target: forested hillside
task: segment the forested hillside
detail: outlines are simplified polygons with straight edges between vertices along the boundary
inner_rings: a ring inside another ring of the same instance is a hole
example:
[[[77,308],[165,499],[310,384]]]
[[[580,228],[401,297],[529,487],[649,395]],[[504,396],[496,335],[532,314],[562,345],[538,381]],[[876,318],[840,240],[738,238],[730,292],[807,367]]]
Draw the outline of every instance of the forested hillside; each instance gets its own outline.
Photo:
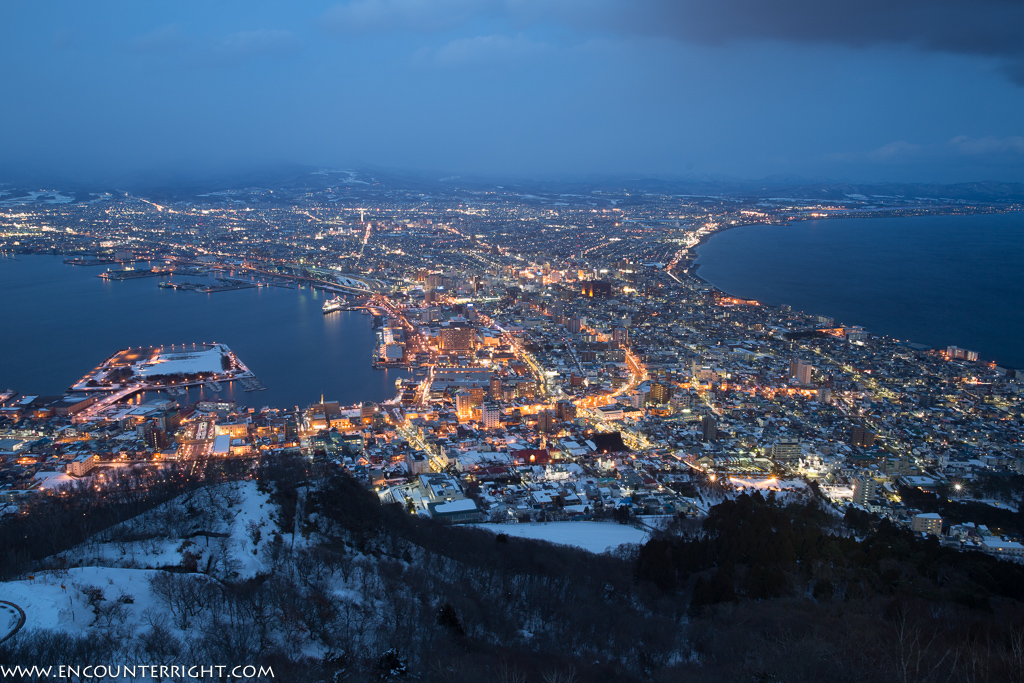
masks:
[[[39,602],[23,631],[0,647],[0,663],[26,665],[70,661],[219,661],[272,665],[278,680],[329,681],[780,681],[1021,681],[1024,668],[1024,567],[981,555],[962,554],[861,515],[836,518],[812,502],[785,505],[757,494],[724,501],[704,519],[681,518],[643,544],[604,555],[472,528],[441,525],[386,505],[348,476],[312,470],[305,460],[268,461],[251,472],[222,474],[202,480],[154,482],[146,500],[95,499],[96,519],[83,502],[52,501],[52,515],[65,523],[75,514],[95,521],[86,527],[34,545],[4,566],[8,577],[0,592]],[[51,593],[76,611],[32,625]],[[13,519],[0,526],[0,534],[24,533],[28,520]]]

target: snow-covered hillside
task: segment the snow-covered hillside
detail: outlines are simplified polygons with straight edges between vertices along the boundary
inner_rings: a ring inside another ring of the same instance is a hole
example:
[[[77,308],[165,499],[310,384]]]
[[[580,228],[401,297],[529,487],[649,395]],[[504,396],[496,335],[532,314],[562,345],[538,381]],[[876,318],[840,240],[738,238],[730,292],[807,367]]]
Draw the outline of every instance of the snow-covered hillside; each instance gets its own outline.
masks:
[[[0,583],[0,599],[19,605],[27,615],[23,630],[52,629],[85,636],[100,628],[115,628],[119,631],[136,632],[145,622],[160,619],[163,608],[151,585],[154,577],[167,573],[158,569],[195,572],[212,580],[245,580],[267,570],[273,554],[273,540],[279,529],[274,521],[277,510],[254,480],[214,485],[182,496],[93,537],[88,542],[48,560],[45,568],[17,580]]]
[[[504,526],[496,528],[450,527],[417,518],[398,506],[382,507],[374,494],[344,474],[310,482],[302,461],[256,480],[200,486],[89,538],[86,542],[43,561],[33,572],[0,584],[0,599],[19,605],[27,616],[23,629],[0,648],[0,664],[47,665],[70,661],[85,663],[224,662],[240,665],[274,663],[276,680],[389,680],[407,670],[426,680],[467,680],[442,673],[464,659],[470,643],[482,652],[500,648],[548,672],[566,667],[560,644],[576,642],[574,657],[614,669],[635,656],[633,634],[650,622],[645,610],[624,600],[634,580],[628,561],[619,555],[580,553],[580,547],[597,553],[645,540],[644,531],[617,524],[578,523]],[[659,645],[668,659],[684,656],[672,638]],[[553,541],[561,546],[533,544],[527,536]],[[476,676],[486,676],[487,658],[479,661]],[[677,626],[670,622],[657,627],[670,632]],[[425,673],[440,665],[440,678]]]
[[[214,485],[194,491],[163,504],[137,517],[93,537],[87,542],[54,558],[46,564],[53,567],[98,566],[147,569],[152,568],[182,567],[232,580],[251,577],[263,570],[270,551],[270,540],[278,531],[275,521],[275,506],[271,504],[267,493],[259,490],[255,480]]]

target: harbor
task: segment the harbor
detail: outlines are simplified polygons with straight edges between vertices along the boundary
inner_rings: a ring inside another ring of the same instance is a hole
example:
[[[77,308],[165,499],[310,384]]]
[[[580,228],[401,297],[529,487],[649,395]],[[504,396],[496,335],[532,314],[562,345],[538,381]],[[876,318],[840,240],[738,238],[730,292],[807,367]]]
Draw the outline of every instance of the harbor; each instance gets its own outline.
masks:
[[[161,289],[167,289],[185,291],[193,291],[205,294],[255,288],[262,284],[234,278],[215,278],[219,284],[213,285],[202,284],[198,283],[165,281],[158,284]]]
[[[271,286],[251,287],[212,296],[198,296],[156,287],[157,282],[149,278],[115,281],[94,277],[100,271],[63,264],[63,257],[42,255],[3,260],[0,283],[7,288],[24,287],[24,295],[7,303],[16,320],[33,315],[33,302],[61,299],[68,307],[60,315],[45,319],[31,329],[16,326],[5,333],[6,354],[0,357],[1,388],[57,395],[117,348],[149,346],[187,340],[224,341],[258,378],[258,382],[220,381],[225,389],[218,394],[200,385],[160,389],[160,397],[191,403],[201,400],[231,400],[241,405],[305,405],[325,392],[342,401],[382,401],[393,397],[395,378],[408,376],[403,368],[374,369],[372,363],[378,348],[368,315],[344,310],[325,315],[321,306],[335,294],[327,295],[305,283],[287,282],[268,274]],[[177,262],[171,281],[205,282],[202,277],[178,275],[178,266],[211,269],[207,264]],[[146,400],[158,394],[147,391],[132,398]],[[68,329],[76,332],[69,342]],[[349,296],[350,305],[360,301]]]

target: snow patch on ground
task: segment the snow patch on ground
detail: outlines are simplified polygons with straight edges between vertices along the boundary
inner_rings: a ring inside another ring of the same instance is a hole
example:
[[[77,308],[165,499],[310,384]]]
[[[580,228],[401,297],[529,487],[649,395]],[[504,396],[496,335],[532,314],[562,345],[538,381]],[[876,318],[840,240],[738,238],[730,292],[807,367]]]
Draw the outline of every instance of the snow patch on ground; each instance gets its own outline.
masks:
[[[12,633],[17,626],[20,616],[17,610],[5,604],[0,604],[0,640],[2,640]]]
[[[123,595],[125,601],[125,621],[139,622],[144,609],[158,607],[149,589],[149,579],[155,571],[102,567],[82,567],[59,572],[41,572],[23,580],[0,583],[0,598],[18,605],[24,610],[26,617],[24,629],[56,629],[73,633],[82,633],[97,619],[80,588],[94,586],[102,590],[106,600],[116,600]]]
[[[595,553],[600,553],[613,550],[624,544],[641,544],[646,542],[648,535],[646,531],[622,524],[593,522],[552,522],[546,523],[492,524],[474,525],[497,534],[502,533],[512,536],[546,541],[562,545],[572,546]]]
[[[39,482],[42,489],[58,489],[65,486],[69,486],[80,480],[76,479],[65,473],[59,472],[39,472],[35,474],[34,479]]]
[[[269,495],[258,490],[256,481],[247,481],[240,484],[241,501],[230,524],[231,552],[233,558],[241,565],[237,570],[241,577],[249,578],[260,572],[263,567],[262,557],[264,549],[269,549],[270,540],[277,528],[270,518],[271,513],[276,509],[269,499]]]

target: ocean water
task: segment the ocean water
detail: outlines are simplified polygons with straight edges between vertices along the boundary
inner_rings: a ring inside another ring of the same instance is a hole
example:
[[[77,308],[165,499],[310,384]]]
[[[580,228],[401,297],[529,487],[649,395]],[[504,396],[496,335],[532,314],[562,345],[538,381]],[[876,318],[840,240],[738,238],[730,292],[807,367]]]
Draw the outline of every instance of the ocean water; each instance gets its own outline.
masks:
[[[869,331],[939,348],[954,345],[978,351],[982,359],[1024,369],[1024,213],[821,220],[798,222],[790,226],[743,226],[717,233],[697,249],[700,277],[729,294],[835,318],[837,324],[862,325]]]
[[[293,289],[266,287],[206,294],[157,288],[162,277],[110,282],[97,276],[106,266],[65,266],[62,257],[40,256],[0,257],[0,389],[14,389],[24,394],[59,394],[114,352],[128,346],[186,344],[215,341],[227,344],[266,385],[267,391],[247,392],[233,382],[218,393],[194,388],[190,399],[230,399],[247,406],[305,407],[323,397],[345,403],[386,400],[395,396],[395,378],[408,376],[401,371],[372,369],[372,355],[376,343],[370,316],[355,312],[322,313],[323,293],[309,288]],[[174,276],[173,281],[208,282],[196,276]]]

